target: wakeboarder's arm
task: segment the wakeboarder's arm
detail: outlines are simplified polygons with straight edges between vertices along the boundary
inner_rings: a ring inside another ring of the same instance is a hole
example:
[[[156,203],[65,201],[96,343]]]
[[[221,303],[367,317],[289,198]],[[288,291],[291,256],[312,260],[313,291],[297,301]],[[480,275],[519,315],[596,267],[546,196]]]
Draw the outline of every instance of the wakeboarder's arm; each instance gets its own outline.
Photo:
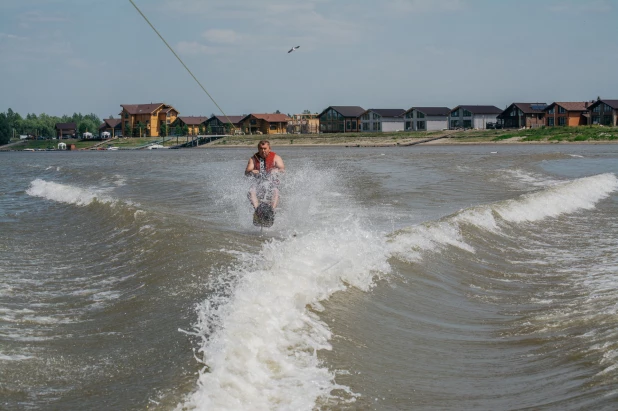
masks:
[[[253,174],[258,174],[259,172],[259,171],[254,169],[254,165],[253,158],[250,158],[245,171],[245,176],[249,176]]]
[[[277,171],[277,172],[284,173],[285,171],[285,167],[284,163],[282,159],[279,155],[276,155],[275,158],[274,162],[274,166]]]

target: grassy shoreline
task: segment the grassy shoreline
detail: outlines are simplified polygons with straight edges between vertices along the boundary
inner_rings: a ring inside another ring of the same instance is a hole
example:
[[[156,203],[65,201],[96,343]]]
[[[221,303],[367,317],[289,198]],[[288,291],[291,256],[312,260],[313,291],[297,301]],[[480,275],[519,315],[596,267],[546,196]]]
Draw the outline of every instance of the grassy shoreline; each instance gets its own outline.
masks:
[[[302,146],[383,147],[396,146],[450,144],[552,144],[569,143],[602,144],[618,143],[618,127],[584,126],[580,127],[553,127],[519,130],[451,130],[427,132],[348,133],[303,135],[295,134],[227,136],[209,143],[201,145],[196,148],[253,147],[262,139],[268,139],[273,146]],[[192,140],[188,137],[169,137],[163,143],[159,137],[152,138],[127,138],[101,142],[95,141],[61,140],[67,144],[75,144],[77,150],[103,150],[109,146],[113,146],[123,150],[143,148],[149,144],[157,143],[169,147]],[[35,141],[29,140],[16,145],[0,146],[0,150],[22,150],[27,149],[44,150],[57,147],[58,140]]]

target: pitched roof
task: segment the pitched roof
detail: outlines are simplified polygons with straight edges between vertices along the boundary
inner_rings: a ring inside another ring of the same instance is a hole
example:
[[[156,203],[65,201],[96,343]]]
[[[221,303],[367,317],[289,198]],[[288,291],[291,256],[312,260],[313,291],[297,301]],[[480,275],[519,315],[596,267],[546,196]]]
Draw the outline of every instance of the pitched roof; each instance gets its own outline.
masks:
[[[455,111],[460,108],[467,110],[474,114],[499,114],[503,111],[497,107],[492,105],[460,105],[451,110],[451,112]]]
[[[251,116],[266,121],[270,123],[277,122],[287,122],[291,120],[286,114],[273,114],[263,113],[265,114],[257,113],[252,113],[247,116],[243,117],[245,118]]]
[[[523,113],[528,114],[539,114],[544,113],[544,109],[547,107],[547,103],[515,103],[511,104],[519,108]]]
[[[411,107],[406,113],[412,110],[416,110],[423,113],[428,116],[446,116],[450,113],[451,109],[447,107]]]
[[[554,102],[548,106],[547,105],[546,110],[551,108],[556,105],[563,107],[566,111],[588,111],[588,106],[589,108],[590,103],[586,101],[582,101],[584,102]]]
[[[221,115],[214,115],[208,120],[212,120],[214,118],[218,119],[221,123],[226,124],[230,122],[233,124],[239,124],[242,119],[246,117],[247,116],[234,115],[226,116],[228,117]]]
[[[618,100],[597,100],[597,101],[589,105],[589,108],[593,106],[595,106],[599,104],[604,103],[608,105],[612,108],[614,109],[618,109]]]
[[[318,115],[320,118],[325,112],[331,108],[339,113],[344,117],[353,117],[355,118],[361,116],[366,110],[359,106],[329,106]]]
[[[403,109],[369,109],[365,112],[371,111],[376,113],[383,117],[398,117],[403,115],[406,111]]]
[[[151,113],[164,104],[162,103],[153,103],[149,104],[138,104],[120,105],[125,110],[131,115]]]
[[[56,123],[55,126],[56,129],[68,130],[73,129],[77,129],[76,123]]]
[[[104,121],[99,127],[99,129],[108,128],[114,128],[121,124],[121,119],[115,119],[111,118],[113,119],[104,119]]]
[[[197,125],[201,124],[206,121],[209,117],[199,116],[180,116],[176,118],[179,119],[184,123],[187,125]]]

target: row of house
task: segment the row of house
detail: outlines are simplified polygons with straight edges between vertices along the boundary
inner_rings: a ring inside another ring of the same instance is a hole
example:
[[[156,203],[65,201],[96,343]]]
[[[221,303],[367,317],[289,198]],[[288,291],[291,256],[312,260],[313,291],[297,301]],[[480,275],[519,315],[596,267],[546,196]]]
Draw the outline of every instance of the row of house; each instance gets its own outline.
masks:
[[[409,109],[365,109],[359,106],[330,106],[318,114],[296,114],[292,116],[281,114],[252,113],[247,115],[180,116],[178,111],[170,105],[161,103],[122,105],[119,119],[107,118],[99,128],[99,137],[128,136],[145,136],[154,137],[175,135],[178,126],[190,135],[207,134],[229,134],[233,133],[252,134],[319,133],[422,131],[468,128],[483,129],[499,127],[508,128],[533,128],[543,126],[568,126],[595,125],[618,126],[618,100],[608,100],[598,99],[598,101],[538,103],[513,103],[504,110],[492,105],[460,105],[452,109],[447,107],[413,107]],[[78,130],[74,123],[60,123],[55,126],[59,137],[75,136]]]

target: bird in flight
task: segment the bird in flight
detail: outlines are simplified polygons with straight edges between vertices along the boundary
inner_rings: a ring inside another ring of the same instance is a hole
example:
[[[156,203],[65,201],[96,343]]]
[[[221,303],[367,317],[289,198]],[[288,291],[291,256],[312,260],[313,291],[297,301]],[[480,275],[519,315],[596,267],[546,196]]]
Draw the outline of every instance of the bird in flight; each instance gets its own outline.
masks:
[[[293,47],[287,52],[290,53],[294,51],[300,47],[301,46],[296,46],[294,47]]]

